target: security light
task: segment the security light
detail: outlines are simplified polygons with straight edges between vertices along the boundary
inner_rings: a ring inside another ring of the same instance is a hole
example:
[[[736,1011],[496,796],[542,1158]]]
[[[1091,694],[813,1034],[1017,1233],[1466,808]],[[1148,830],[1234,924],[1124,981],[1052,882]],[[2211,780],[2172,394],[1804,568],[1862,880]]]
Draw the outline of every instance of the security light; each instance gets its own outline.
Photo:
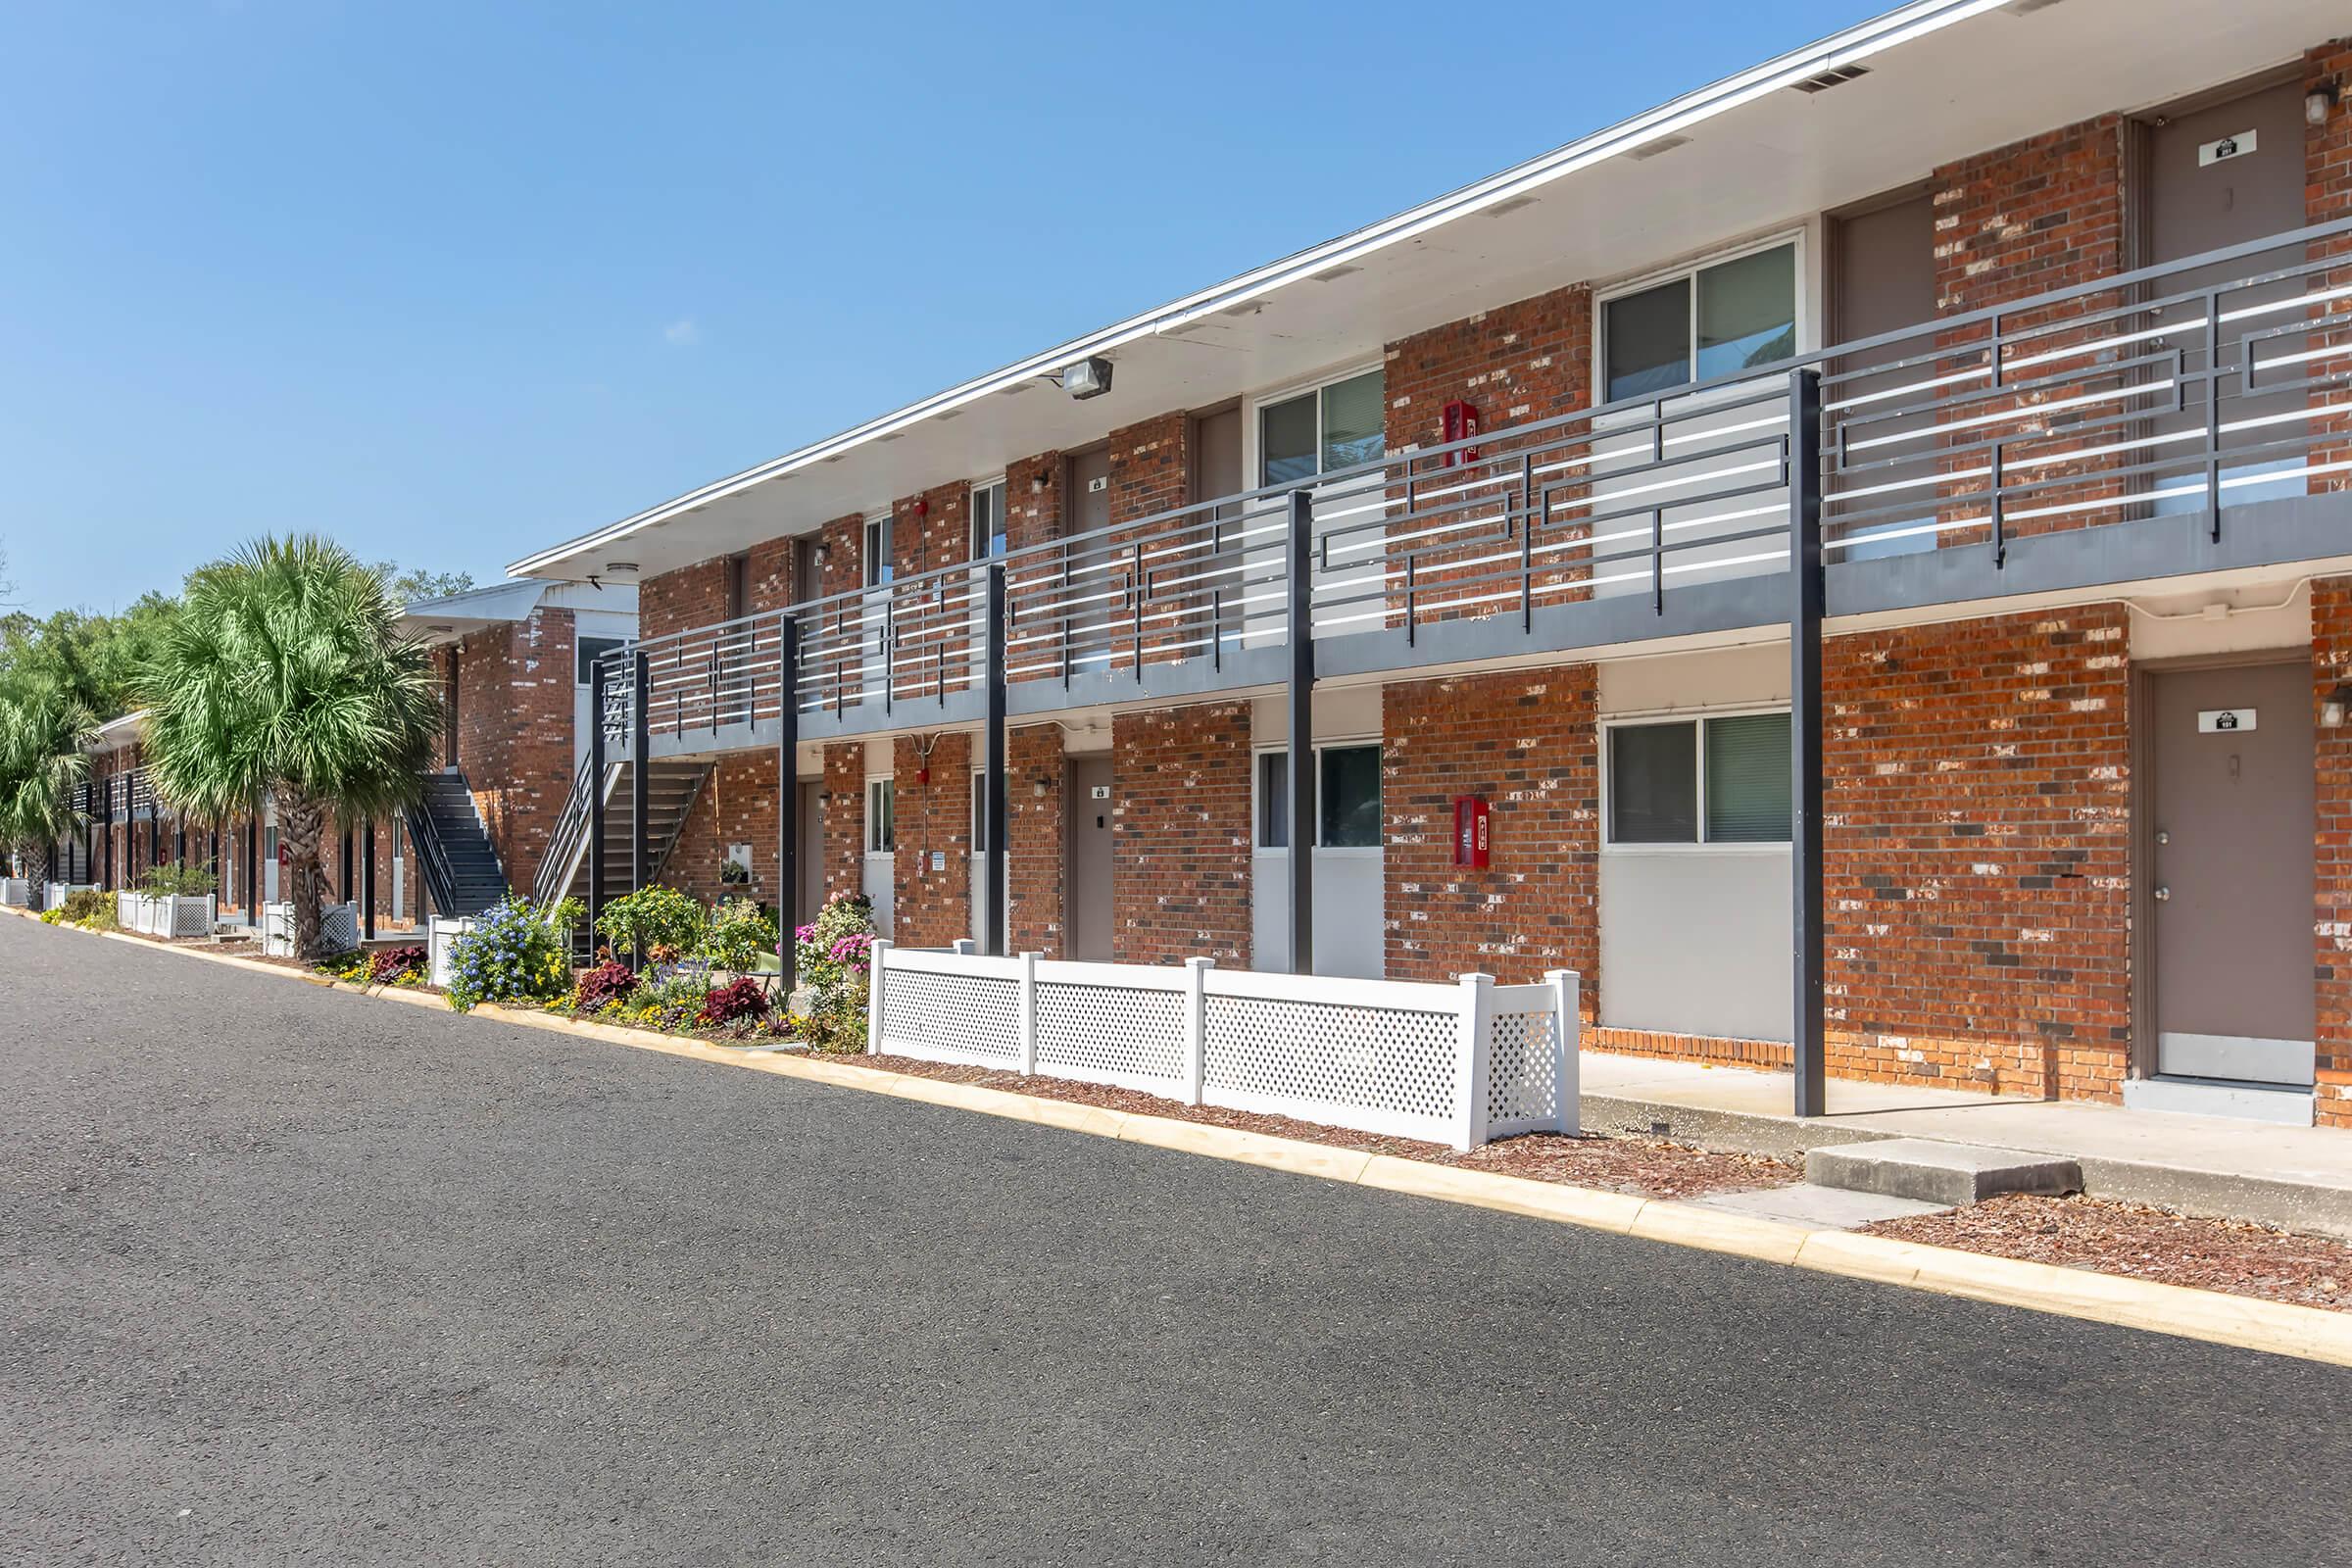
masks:
[[[2304,98],[2304,109],[2307,124],[2316,127],[2326,124],[2338,100],[2340,89],[2338,82],[2330,80],[2320,82]]]
[[[1100,357],[1092,357],[1066,367],[1061,373],[1061,385],[1074,399],[1083,400],[1107,393],[1112,387],[1112,367],[1108,361]]]

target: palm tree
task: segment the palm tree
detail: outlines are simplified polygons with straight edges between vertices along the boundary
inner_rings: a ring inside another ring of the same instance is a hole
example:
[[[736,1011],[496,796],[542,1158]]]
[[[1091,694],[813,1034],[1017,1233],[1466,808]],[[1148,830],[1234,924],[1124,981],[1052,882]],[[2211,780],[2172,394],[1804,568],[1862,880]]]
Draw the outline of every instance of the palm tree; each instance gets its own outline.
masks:
[[[45,860],[56,840],[71,833],[78,821],[74,791],[88,775],[88,758],[83,749],[96,725],[87,709],[64,691],[50,685],[35,685],[0,697],[0,853],[28,856],[39,852]]]
[[[321,849],[328,812],[346,822],[388,813],[415,801],[442,729],[440,701],[426,652],[397,634],[400,613],[378,573],[322,537],[264,538],[188,578],[179,613],[160,634],[138,681],[148,709],[143,737],[150,779],[161,800],[195,816],[227,816],[267,794],[276,802],[279,833],[290,874],[297,953],[318,956],[323,896]]]

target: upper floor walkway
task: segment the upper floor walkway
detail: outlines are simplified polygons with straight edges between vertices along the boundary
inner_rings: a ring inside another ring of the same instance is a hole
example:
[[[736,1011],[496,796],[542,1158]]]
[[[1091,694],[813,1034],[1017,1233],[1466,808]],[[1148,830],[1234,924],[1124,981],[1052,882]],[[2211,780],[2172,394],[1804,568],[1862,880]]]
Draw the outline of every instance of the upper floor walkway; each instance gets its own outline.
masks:
[[[2337,220],[1827,348],[1738,374],[1391,455],[1296,484],[1268,485],[855,591],[627,644],[600,662],[610,757],[628,757],[640,715],[652,758],[774,747],[788,705],[803,742],[981,722],[996,670],[1012,720],[1091,709],[1164,705],[1281,687],[1298,627],[1310,638],[1316,680],[1383,678],[1788,625],[1793,613],[1792,563],[1820,562],[1827,617],[1930,615],[1945,608],[2352,557],[2352,220]]]

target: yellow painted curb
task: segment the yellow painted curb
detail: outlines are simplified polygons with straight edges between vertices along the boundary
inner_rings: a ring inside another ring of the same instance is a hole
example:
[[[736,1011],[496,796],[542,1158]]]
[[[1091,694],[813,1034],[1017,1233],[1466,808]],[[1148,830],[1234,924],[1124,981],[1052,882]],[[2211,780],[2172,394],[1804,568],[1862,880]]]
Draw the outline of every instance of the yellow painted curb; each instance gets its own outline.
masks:
[[[1863,1281],[2352,1367],[2352,1315],[2054,1265],[1769,1220],[1694,1205],[1383,1155],[1203,1123],[1137,1113],[858,1065],[856,1059],[762,1053],[536,1011],[484,1004],[474,1014],[505,1023],[1098,1136],[1684,1247],[1729,1253]],[[440,999],[395,988],[360,986],[255,960],[152,942],[122,933],[83,932],[202,960],[440,1009]]]

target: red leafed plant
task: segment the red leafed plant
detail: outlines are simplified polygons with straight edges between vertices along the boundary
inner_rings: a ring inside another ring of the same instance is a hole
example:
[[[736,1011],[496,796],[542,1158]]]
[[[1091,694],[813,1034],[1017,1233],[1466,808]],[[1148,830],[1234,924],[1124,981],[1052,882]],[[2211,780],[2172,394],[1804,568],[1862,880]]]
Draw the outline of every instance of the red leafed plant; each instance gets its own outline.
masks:
[[[749,976],[738,978],[724,986],[713,989],[706,996],[697,1020],[706,1025],[723,1026],[746,1020],[756,1020],[764,1015],[768,1006],[768,1001],[760,983]]]
[[[637,984],[637,977],[625,964],[609,958],[580,974],[573,998],[575,1011],[582,1013],[602,1011],[633,991]]]
[[[421,946],[410,945],[381,950],[370,956],[368,983],[380,985],[404,983],[422,978],[429,962],[426,949]]]

